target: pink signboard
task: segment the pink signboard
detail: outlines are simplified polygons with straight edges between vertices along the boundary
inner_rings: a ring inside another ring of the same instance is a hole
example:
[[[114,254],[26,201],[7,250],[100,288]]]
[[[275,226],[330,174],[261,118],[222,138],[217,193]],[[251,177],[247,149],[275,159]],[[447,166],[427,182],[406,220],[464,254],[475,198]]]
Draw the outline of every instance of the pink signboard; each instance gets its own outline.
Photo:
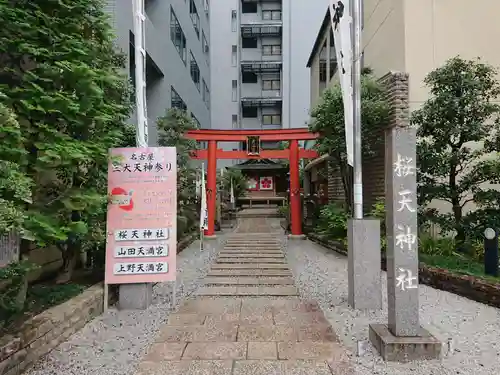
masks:
[[[153,147],[149,148],[119,148],[110,150],[110,161],[108,169],[108,191],[109,199],[107,221],[106,267],[105,280],[106,284],[146,283],[174,281],[176,276],[176,244],[177,183],[176,154],[176,147]]]

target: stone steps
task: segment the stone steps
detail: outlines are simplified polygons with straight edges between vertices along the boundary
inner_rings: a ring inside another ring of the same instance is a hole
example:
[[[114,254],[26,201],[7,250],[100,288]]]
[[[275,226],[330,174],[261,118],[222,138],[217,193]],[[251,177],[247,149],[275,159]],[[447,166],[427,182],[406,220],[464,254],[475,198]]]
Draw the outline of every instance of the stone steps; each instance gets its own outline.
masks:
[[[221,269],[227,270],[236,269],[259,270],[265,269],[282,270],[290,270],[286,264],[264,263],[239,264],[239,263],[234,264],[232,263],[217,263],[212,266],[212,270],[223,270]]]
[[[281,242],[270,236],[252,236],[246,235],[238,239],[236,235],[227,241],[223,249],[219,252],[216,262],[211,268],[205,281],[205,286],[198,291],[198,295],[210,297],[215,296],[256,297],[266,296],[271,297],[280,297],[298,296],[298,291],[294,284],[290,270],[286,262],[284,254],[281,248]]]
[[[197,295],[200,296],[298,296],[298,291],[296,287],[287,285],[283,286],[278,286],[274,285],[272,286],[260,285],[258,286],[205,286],[199,289]]]
[[[223,258],[239,258],[244,257],[251,258],[258,257],[262,259],[263,258],[278,258],[283,259],[285,258],[283,254],[279,253],[265,253],[253,252],[243,253],[221,252],[217,255]]]
[[[217,261],[219,263],[258,263],[263,262],[263,259],[259,258],[224,258],[220,257]],[[267,263],[274,263],[283,264],[284,260],[282,259],[269,258],[265,259],[266,264]]]
[[[207,277],[205,280],[205,285],[246,285],[250,286],[255,285],[294,285],[293,279],[286,277]]]
[[[279,276],[294,277],[290,270],[270,269],[236,269],[219,269],[211,270],[207,275],[208,277],[215,276],[219,277],[222,276],[230,276],[234,277],[247,276],[253,277],[260,276],[274,277]]]

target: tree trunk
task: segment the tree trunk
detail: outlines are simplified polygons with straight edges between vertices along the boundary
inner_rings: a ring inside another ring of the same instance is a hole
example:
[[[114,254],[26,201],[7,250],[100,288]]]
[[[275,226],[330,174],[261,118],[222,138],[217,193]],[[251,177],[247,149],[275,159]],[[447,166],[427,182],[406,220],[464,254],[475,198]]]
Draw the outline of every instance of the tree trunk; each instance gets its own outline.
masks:
[[[71,281],[73,274],[75,268],[79,259],[80,255],[82,251],[82,242],[75,234],[71,233],[65,243],[58,247],[61,251],[63,260],[63,264],[59,275],[56,281],[59,284],[63,284]],[[73,211],[70,219],[74,222],[80,221],[81,216],[78,211]]]
[[[56,281],[57,284],[63,284],[67,283],[72,280],[73,273],[77,263],[79,255],[81,251],[81,242],[77,241],[68,240],[66,245],[61,247],[60,248],[62,254],[63,262],[59,275]]]

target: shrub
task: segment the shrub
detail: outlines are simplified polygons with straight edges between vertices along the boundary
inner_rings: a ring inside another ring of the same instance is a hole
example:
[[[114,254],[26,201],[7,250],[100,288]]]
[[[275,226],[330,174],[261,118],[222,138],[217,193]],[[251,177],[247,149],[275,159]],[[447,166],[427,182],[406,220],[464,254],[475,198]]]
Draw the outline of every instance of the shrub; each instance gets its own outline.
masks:
[[[319,234],[325,235],[329,238],[336,240],[345,240],[347,236],[347,223],[349,216],[345,208],[337,204],[333,203],[329,203],[323,207],[320,211],[320,216],[317,225],[317,230]]]

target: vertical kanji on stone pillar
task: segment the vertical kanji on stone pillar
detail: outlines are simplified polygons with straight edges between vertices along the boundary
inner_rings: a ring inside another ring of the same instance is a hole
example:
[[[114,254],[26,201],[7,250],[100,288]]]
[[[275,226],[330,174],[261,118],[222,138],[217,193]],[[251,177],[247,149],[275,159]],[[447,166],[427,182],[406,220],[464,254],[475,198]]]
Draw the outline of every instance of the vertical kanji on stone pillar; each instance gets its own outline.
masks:
[[[386,208],[387,244],[387,280],[388,302],[388,326],[392,334],[396,336],[418,336],[420,331],[419,318],[418,263],[417,191],[416,170],[416,130],[407,126],[401,127],[397,126],[387,130],[386,140]]]

